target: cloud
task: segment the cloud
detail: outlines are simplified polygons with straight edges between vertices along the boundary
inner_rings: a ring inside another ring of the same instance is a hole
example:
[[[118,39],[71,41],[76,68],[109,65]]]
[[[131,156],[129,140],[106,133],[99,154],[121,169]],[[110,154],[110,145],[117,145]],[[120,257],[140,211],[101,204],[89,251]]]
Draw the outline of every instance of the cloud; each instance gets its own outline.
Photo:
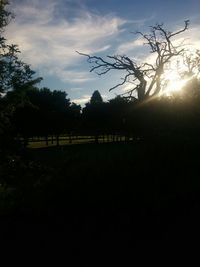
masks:
[[[109,15],[101,16],[90,12],[84,9],[76,10],[75,17],[65,16],[70,13],[72,1],[65,1],[65,5],[60,1],[41,1],[36,0],[30,1],[15,2],[13,8],[17,18],[8,27],[6,36],[10,42],[18,44],[22,53],[22,57],[24,61],[31,64],[33,69],[41,69],[48,75],[55,75],[64,82],[68,81],[71,83],[83,82],[91,80],[88,73],[83,71],[80,67],[80,62],[84,59],[74,51],[77,50],[89,54],[102,52],[108,50],[113,40],[120,32],[122,26],[127,22],[118,17]],[[57,12],[63,8],[67,12],[59,17]],[[70,71],[76,67],[76,71]]]
[[[138,39],[127,42],[124,43],[119,45],[116,51],[117,54],[126,54],[131,51],[135,50],[137,48],[142,46],[144,42],[145,41],[140,38],[136,38]]]
[[[79,72],[70,70],[66,70],[60,69],[59,67],[51,70],[50,73],[54,74],[63,81],[66,82],[73,81],[73,83],[81,83],[79,84],[89,81],[91,81],[95,79],[94,76],[90,75],[90,73],[82,71]]]
[[[20,24],[26,23],[31,24],[37,22],[37,25],[43,25],[51,22],[52,20],[52,16],[56,7],[56,1],[46,0],[41,1],[37,0],[29,0],[31,1],[25,0],[14,0],[12,1],[11,2],[11,7],[16,17],[17,22]]]
[[[194,25],[190,27],[189,28],[186,32],[185,31],[182,37],[176,39],[176,43],[181,43],[182,41],[186,49],[188,49],[192,51],[198,49],[199,49],[200,45],[200,27],[198,25]]]
[[[69,89],[71,90],[69,91],[76,92],[80,92],[84,89],[81,87],[74,87]]]
[[[76,103],[76,104],[83,105],[87,103],[87,101],[88,103],[91,97],[90,95],[84,95],[84,96],[79,98],[73,99],[70,101]]]
[[[136,86],[136,85],[129,83],[124,84],[122,87],[121,85],[121,90],[124,94],[125,93],[135,88]]]
[[[86,94],[79,98],[72,99],[72,100],[70,101],[83,106],[85,104],[90,101],[91,97],[91,95]],[[103,101],[107,101],[108,99],[108,95],[104,94],[102,94]]]

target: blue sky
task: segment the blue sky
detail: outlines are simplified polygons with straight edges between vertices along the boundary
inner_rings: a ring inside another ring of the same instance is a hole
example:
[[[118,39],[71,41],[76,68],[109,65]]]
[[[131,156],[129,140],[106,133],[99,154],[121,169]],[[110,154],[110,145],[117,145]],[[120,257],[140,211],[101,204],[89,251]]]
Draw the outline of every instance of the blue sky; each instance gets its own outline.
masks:
[[[176,30],[184,25],[184,20],[189,19],[191,21],[189,29],[181,38],[185,37],[188,43],[196,48],[200,47],[200,0],[145,0],[141,1],[137,0],[68,0],[12,0],[11,7],[17,17],[9,25],[6,33],[8,40],[19,45],[22,55],[23,60],[27,63],[31,64],[32,68],[37,71],[37,75],[42,76],[44,79],[40,86],[45,86],[51,89],[65,90],[72,101],[83,104],[88,100],[94,90],[99,90],[105,100],[114,97],[120,90],[109,92],[108,89],[115,85],[117,81],[120,81],[121,75],[119,72],[113,72],[106,76],[99,77],[93,73],[89,72],[90,66],[86,63],[86,59],[78,55],[75,51],[103,56],[117,54],[126,54],[131,57],[139,60],[148,56],[148,51],[144,47],[138,37],[130,32],[138,30],[148,33],[148,26],[153,25],[158,22],[163,22],[169,30]]]

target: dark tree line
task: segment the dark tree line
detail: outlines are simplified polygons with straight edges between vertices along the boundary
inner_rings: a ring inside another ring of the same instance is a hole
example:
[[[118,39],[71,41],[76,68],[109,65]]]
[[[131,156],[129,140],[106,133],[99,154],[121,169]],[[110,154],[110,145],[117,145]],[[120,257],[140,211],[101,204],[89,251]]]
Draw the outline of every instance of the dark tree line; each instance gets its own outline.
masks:
[[[45,137],[48,146],[48,136],[55,136],[58,145],[60,135],[66,133],[70,134],[73,131],[78,127],[79,120],[80,114],[80,106],[70,102],[70,99],[66,99],[67,93],[57,90],[51,91],[47,88],[40,89],[34,88],[27,91],[26,99],[26,103],[22,106],[17,108],[12,119],[13,124],[15,127],[16,134],[18,134],[24,137],[24,140],[28,140],[28,138],[35,136],[40,136]],[[13,94],[11,93],[7,95],[8,99]]]
[[[154,139],[164,137],[183,137],[198,136],[200,128],[200,83],[198,79],[194,78],[189,81],[179,94],[175,93],[169,97],[163,96],[142,103],[133,101],[122,96],[118,96],[106,102],[103,101],[101,95],[98,91],[94,91],[89,102],[83,108],[75,103],[72,103],[65,92],[56,90],[52,91],[47,88],[38,89],[37,87],[31,87],[26,89],[22,96],[15,90],[7,93],[3,100],[6,103],[11,103],[18,98],[24,98],[20,105],[15,106],[15,108],[10,119],[13,134],[15,139],[22,140],[26,146],[30,138],[41,137],[45,140],[47,145],[56,140],[58,146],[59,138],[64,135],[67,135],[69,139],[75,136],[93,136],[97,144],[100,136],[104,140],[116,141],[127,140]]]

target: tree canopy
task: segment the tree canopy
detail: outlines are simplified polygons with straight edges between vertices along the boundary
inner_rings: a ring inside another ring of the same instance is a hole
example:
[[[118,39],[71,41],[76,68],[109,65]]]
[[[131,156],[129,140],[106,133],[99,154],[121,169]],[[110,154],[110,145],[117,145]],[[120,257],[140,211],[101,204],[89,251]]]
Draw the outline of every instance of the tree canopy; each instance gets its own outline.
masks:
[[[90,104],[96,104],[104,102],[103,101],[102,97],[98,90],[95,90],[92,95],[90,100]]]
[[[4,0],[0,2],[0,74],[1,72],[0,79],[0,93],[3,93],[7,91],[12,89],[21,88],[22,86],[29,85],[29,83],[34,84],[40,82],[42,78],[34,78],[35,71],[31,70],[29,65],[23,62],[20,58],[20,51],[17,44],[9,44],[3,35],[5,28],[13,17],[12,13],[6,9],[8,8],[9,2]]]

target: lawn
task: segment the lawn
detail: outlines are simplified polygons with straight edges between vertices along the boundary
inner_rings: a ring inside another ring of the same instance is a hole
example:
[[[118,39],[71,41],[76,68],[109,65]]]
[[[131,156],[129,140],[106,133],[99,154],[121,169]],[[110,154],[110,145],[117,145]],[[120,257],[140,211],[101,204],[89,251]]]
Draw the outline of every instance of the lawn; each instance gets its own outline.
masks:
[[[16,198],[18,202],[14,212],[18,214],[17,219],[9,223],[11,230],[14,224],[20,224],[16,240],[22,234],[26,238],[23,228],[32,227],[30,238],[36,238],[50,240],[50,236],[57,240],[66,238],[72,247],[77,245],[77,241],[83,247],[83,240],[89,240],[89,242],[105,242],[118,244],[124,241],[127,245],[136,240],[160,240],[189,238],[191,234],[198,235],[198,226],[200,222],[197,211],[200,207],[200,193],[199,170],[200,160],[196,155],[199,145],[179,142],[160,142],[111,143],[95,144],[79,144],[72,146],[65,146],[30,149],[26,152],[26,159],[29,164],[28,170],[19,172],[22,176],[21,188]],[[40,225],[46,225],[45,229]],[[23,221],[22,227],[20,223]]]
[[[69,138],[69,137],[64,136],[60,136],[59,139],[59,145],[62,146],[67,145],[86,144],[91,143],[95,143],[95,139],[94,136],[78,136],[72,137],[71,141]],[[53,142],[51,138],[48,138],[48,144],[47,146],[46,141],[47,140],[34,138],[29,141],[28,148],[43,148],[48,147],[57,146],[57,142],[55,136],[53,139]],[[101,135],[98,139],[98,142],[101,143],[108,142],[112,142],[112,137],[110,136],[108,140],[107,135],[104,139]],[[125,141],[125,137],[123,135],[121,138],[121,141]]]

